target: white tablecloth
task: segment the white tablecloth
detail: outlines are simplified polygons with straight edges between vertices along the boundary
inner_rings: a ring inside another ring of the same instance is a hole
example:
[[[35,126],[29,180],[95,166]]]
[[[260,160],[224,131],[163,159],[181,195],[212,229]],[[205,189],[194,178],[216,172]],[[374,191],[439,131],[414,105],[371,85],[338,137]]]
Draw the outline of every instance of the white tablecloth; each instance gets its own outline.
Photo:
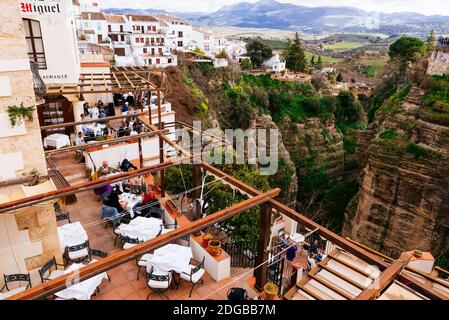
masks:
[[[70,140],[69,136],[62,134],[53,134],[44,138],[44,147],[49,147],[49,146],[53,147],[57,149],[70,145]]]
[[[86,232],[82,226],[80,222],[75,222],[73,223],[64,225],[57,228],[58,232],[59,239],[62,252],[64,251],[66,246],[73,246],[82,244],[89,239]]]
[[[72,286],[59,292],[55,293],[55,295],[63,299],[89,300],[96,289],[101,283],[104,279],[109,280],[109,278],[106,272],[104,272],[96,276],[90,278]],[[84,266],[83,264],[79,263],[75,263],[70,266],[63,272],[66,274],[70,272],[78,269]],[[89,263],[95,262],[97,260],[93,260]]]
[[[159,233],[163,224],[161,219],[153,218],[154,217],[148,218],[138,216],[134,219],[128,224],[121,224],[118,229],[119,229],[122,236],[127,236],[133,238],[137,238],[141,241],[146,241],[155,238]]]
[[[128,193],[123,193],[120,197],[119,201],[120,205],[130,213],[132,219],[134,216],[133,207],[135,206],[142,201],[142,197],[134,194]]]
[[[301,243],[305,241],[305,239],[304,235],[298,233],[294,233],[290,235],[290,239],[293,241],[297,243]]]
[[[154,251],[154,255],[150,261],[148,261],[147,270],[149,273],[152,265],[159,270],[168,272],[172,270],[178,273],[190,273],[191,267],[189,266],[191,258],[193,257],[191,248],[175,244],[169,244]]]
[[[96,126],[92,124],[88,125],[86,125],[86,127],[88,130],[93,132],[95,136],[96,136],[102,133],[103,129],[106,128],[106,125],[101,124],[97,124]]]

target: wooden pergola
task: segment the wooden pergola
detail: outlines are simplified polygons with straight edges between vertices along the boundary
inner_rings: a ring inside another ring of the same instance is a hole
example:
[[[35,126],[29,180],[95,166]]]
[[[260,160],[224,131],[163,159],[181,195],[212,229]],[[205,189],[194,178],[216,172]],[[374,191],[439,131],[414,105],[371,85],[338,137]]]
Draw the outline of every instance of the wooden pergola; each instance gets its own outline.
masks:
[[[46,95],[76,94],[77,95],[101,93],[113,93],[140,92],[161,91],[164,80],[164,75],[163,71],[155,71],[154,69],[146,67],[120,67],[112,66],[109,73],[81,73],[77,85],[59,85],[57,86],[47,85]]]

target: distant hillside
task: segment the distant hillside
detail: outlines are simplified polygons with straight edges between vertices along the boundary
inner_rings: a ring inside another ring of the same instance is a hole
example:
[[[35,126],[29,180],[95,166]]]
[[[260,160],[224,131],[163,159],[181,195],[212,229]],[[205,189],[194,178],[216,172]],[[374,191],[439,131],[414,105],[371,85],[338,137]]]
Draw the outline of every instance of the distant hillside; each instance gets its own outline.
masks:
[[[215,12],[209,14],[201,13],[186,13],[174,12],[170,13],[185,19],[195,26],[230,26],[254,28],[268,28],[301,31],[306,33],[317,34],[324,32],[378,32],[390,35],[399,34],[413,34],[422,36],[426,34],[433,28],[438,32],[442,32],[449,27],[449,17],[439,16],[427,16],[417,13],[406,12],[389,14],[389,13],[370,12],[350,7],[309,7],[277,2],[273,0],[263,0],[256,3],[244,2],[224,7]],[[123,8],[125,9],[107,9],[106,12],[125,13],[123,12],[152,14],[164,11],[155,9],[140,10]]]

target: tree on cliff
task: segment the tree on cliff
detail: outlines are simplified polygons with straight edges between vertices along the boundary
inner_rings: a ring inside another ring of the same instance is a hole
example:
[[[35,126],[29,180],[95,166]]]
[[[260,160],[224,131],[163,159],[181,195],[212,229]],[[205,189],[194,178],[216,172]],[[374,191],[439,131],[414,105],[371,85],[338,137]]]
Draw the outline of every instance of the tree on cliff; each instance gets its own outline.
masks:
[[[350,91],[344,90],[339,93],[337,97],[337,107],[336,116],[338,120],[343,121],[348,121],[355,122],[360,120],[361,116],[361,106],[354,96]]]
[[[250,41],[246,47],[248,53],[249,53],[253,67],[257,68],[261,66],[265,60],[269,59],[272,55],[272,49],[267,45],[262,42],[260,38],[256,38],[251,40]]]
[[[406,36],[408,37],[403,37],[399,39],[390,46],[389,53],[390,58],[395,59],[399,59],[404,62],[409,61],[414,61],[421,57],[426,51],[426,46],[424,42],[417,38]]]
[[[302,47],[302,43],[297,32],[293,41],[289,40],[284,54],[286,61],[286,67],[290,70],[297,72],[301,71],[301,72],[306,70],[307,64],[304,51]]]
[[[322,69],[323,68],[323,64],[321,56],[318,56],[318,60],[316,64],[315,63],[315,67],[318,69]]]
[[[436,32],[432,29],[428,37],[427,36],[426,44],[428,48],[428,50],[433,50],[435,46],[436,40],[435,33]]]

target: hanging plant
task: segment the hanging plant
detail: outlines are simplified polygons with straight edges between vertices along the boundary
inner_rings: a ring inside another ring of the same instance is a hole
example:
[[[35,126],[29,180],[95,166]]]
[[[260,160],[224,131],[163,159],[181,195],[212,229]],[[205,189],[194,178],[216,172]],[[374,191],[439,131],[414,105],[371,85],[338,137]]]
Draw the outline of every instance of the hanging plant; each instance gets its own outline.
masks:
[[[22,124],[24,120],[31,122],[33,121],[33,113],[35,109],[35,106],[25,107],[21,102],[20,106],[12,105],[13,106],[8,106],[7,111],[9,118],[10,123],[12,127]]]

